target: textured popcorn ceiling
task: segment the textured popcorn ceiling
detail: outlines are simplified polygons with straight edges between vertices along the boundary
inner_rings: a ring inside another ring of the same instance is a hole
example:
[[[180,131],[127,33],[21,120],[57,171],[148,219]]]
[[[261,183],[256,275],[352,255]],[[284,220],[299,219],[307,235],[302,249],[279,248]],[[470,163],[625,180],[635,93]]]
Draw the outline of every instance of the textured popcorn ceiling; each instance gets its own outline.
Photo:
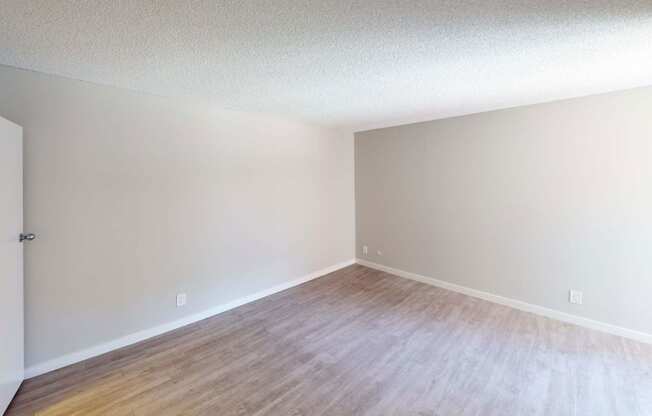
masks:
[[[201,98],[218,107],[276,113],[355,130],[418,121],[652,84],[652,0],[520,0],[431,1],[401,0],[279,0],[275,1],[109,0],[66,1],[62,0],[0,0],[0,63],[62,76],[167,96]]]

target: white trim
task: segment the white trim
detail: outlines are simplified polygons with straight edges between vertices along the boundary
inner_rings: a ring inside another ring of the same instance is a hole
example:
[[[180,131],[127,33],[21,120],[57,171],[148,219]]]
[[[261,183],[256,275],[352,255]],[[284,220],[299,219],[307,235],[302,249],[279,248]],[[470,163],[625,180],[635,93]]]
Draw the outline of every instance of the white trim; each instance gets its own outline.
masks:
[[[361,259],[357,259],[356,262],[361,265],[405,278],[421,282],[427,284],[506,306],[565,322],[634,340],[641,342],[652,344],[652,334],[642,332],[621,327],[544,307],[478,290],[444,281],[371,262]]]
[[[255,293],[192,315],[131,334],[93,347],[78,351],[28,367],[25,371],[25,377],[28,379],[111,351],[151,338],[195,322],[199,321],[254,301],[312,280],[356,263],[354,258],[311,273],[299,278]]]

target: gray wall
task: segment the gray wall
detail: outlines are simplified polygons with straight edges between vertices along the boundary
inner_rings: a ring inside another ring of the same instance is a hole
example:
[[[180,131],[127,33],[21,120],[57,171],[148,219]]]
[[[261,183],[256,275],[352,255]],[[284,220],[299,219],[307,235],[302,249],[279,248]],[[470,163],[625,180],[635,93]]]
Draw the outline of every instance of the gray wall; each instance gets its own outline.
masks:
[[[24,127],[25,187],[25,228],[39,237],[26,248],[26,362],[28,366],[210,308],[354,257],[353,135],[263,115],[222,111],[198,105],[7,68],[0,66],[0,114]],[[177,309],[174,298],[179,291],[188,293],[188,306]]]
[[[632,329],[652,334],[652,110],[652,88],[641,89],[359,133],[355,134],[357,257],[383,265]],[[569,288],[584,291],[583,306],[568,304]],[[363,256],[361,246],[369,245],[369,256]]]

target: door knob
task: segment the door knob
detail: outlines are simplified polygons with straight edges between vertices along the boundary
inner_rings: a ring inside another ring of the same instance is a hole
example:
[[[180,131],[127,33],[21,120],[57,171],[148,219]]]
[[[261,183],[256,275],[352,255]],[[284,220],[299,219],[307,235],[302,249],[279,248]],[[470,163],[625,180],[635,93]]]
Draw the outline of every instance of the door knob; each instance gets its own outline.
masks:
[[[25,240],[30,241],[34,240],[36,237],[34,234],[30,233],[25,234],[21,233],[19,239],[20,242],[24,242]]]

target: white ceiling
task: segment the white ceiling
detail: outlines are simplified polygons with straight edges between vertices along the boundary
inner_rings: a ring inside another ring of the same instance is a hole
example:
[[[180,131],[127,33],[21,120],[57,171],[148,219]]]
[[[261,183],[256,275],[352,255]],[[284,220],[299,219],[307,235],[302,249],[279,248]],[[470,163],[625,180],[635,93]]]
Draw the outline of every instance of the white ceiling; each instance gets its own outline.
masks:
[[[360,130],[642,86],[652,84],[652,0],[463,0],[357,0],[244,0],[224,1],[206,0],[74,1],[0,0],[0,63],[63,76],[168,96],[201,98],[223,108],[284,114],[323,124]]]

